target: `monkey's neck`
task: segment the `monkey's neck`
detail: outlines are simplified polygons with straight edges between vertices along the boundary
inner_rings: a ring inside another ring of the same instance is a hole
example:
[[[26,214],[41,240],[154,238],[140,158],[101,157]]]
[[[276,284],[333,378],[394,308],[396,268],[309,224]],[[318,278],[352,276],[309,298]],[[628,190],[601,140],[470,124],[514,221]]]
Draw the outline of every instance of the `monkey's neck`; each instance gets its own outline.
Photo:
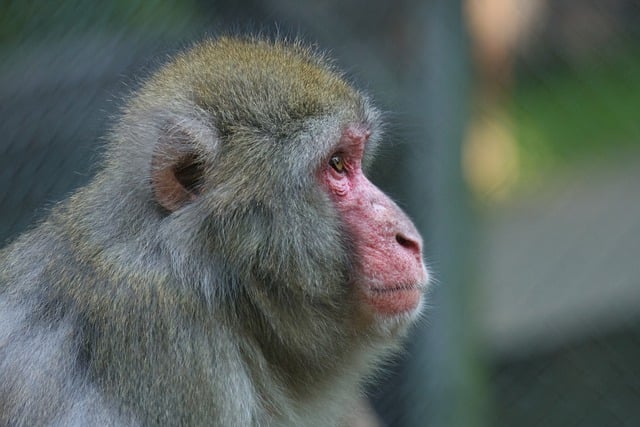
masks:
[[[337,308],[314,307],[307,300],[305,305],[296,302],[294,295],[289,298],[290,307],[277,306],[278,303],[244,291],[235,312],[243,329],[238,334],[251,339],[241,340],[244,360],[253,378],[258,379],[257,390],[261,397],[274,408],[280,407],[273,397],[273,390],[283,390],[285,400],[308,402],[336,398],[336,384],[340,384],[340,390],[345,390],[345,396],[357,396],[361,378],[371,373],[373,366],[386,352],[386,348],[365,340],[347,325],[355,324],[349,312],[327,314],[327,310],[341,310]]]

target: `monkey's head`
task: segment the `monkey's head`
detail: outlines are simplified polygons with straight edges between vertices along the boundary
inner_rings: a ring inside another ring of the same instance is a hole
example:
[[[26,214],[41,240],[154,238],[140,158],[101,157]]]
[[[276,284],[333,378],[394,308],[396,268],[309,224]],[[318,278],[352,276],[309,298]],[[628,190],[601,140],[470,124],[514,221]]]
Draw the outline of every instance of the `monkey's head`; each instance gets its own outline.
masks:
[[[367,335],[394,334],[418,313],[428,276],[422,260],[422,239],[414,226],[400,208],[369,181],[364,172],[381,137],[380,116],[365,96],[352,88],[325,58],[296,43],[222,38],[200,44],[177,57],[149,79],[126,108],[121,123],[115,128],[102,181],[118,182],[120,189],[112,202],[113,218],[122,218],[117,233],[139,239],[142,250],[162,255],[170,275],[181,285],[194,287],[210,305],[241,304],[233,310],[241,317],[249,307],[263,314],[263,321],[269,324],[293,322],[289,329],[313,322],[319,328],[365,330]]]

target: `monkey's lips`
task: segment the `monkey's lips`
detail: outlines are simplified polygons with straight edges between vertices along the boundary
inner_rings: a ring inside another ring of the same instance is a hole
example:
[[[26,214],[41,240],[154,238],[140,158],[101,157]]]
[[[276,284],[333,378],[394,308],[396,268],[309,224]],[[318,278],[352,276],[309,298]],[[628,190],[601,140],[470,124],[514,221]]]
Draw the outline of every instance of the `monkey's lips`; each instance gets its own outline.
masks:
[[[386,315],[398,315],[413,311],[418,307],[422,298],[423,291],[421,286],[416,285],[397,285],[399,286],[369,287],[367,294],[367,298],[369,303],[378,313]]]

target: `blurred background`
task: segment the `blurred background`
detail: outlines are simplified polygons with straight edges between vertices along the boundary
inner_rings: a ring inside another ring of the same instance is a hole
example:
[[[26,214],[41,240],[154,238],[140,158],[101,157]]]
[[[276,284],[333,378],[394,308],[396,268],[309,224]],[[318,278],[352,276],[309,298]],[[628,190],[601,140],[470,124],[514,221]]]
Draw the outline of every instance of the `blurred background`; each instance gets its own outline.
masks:
[[[357,86],[369,92],[388,116],[387,145],[371,172],[372,178],[410,213],[425,236],[426,256],[435,278],[426,315],[410,336],[407,352],[387,365],[382,381],[368,390],[373,418],[367,425],[414,426],[640,426],[640,62],[640,3],[635,0],[386,0],[304,2],[292,0],[56,1],[0,1],[0,241],[5,244],[47,212],[47,208],[90,179],[101,152],[102,139],[127,95],[172,53],[207,35],[246,32],[300,37],[330,51]]]

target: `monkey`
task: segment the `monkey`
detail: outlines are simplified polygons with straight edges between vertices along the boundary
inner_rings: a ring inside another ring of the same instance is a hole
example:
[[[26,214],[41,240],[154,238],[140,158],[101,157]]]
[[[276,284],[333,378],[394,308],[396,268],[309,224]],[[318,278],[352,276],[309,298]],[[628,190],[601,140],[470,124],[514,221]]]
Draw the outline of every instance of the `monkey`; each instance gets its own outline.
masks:
[[[327,55],[299,40],[223,36],[203,40],[180,52],[145,79],[131,95],[105,139],[104,153],[91,181],[51,208],[44,219],[0,251],[0,426],[323,426],[345,425],[364,383],[373,377],[380,362],[399,350],[410,326],[420,315],[430,277],[423,261],[422,238],[409,217],[364,175],[383,139],[382,115],[367,96],[351,84]]]

